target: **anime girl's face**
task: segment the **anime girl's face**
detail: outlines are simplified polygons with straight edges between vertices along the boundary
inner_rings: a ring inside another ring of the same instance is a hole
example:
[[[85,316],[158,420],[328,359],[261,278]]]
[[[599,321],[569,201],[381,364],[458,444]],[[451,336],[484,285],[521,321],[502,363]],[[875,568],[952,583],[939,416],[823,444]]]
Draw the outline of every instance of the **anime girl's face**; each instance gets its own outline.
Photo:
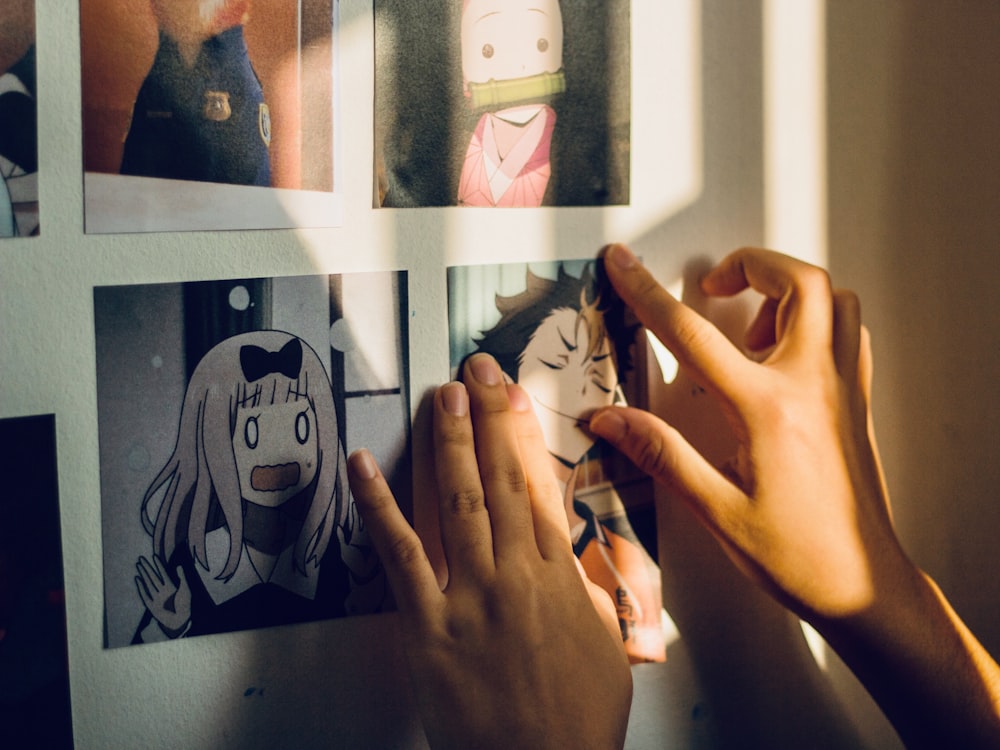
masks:
[[[601,343],[590,353],[590,330],[578,311],[570,308],[560,308],[549,314],[540,324],[530,339],[521,357],[517,381],[532,397],[549,452],[569,463],[576,464],[596,440],[585,428],[585,421],[595,409],[614,403],[618,383],[617,374],[609,339],[601,327]]]
[[[233,440],[233,448],[242,496],[247,501],[261,506],[278,507],[301,491],[312,482],[316,474],[318,461],[318,446],[316,414],[308,399],[302,398],[287,401],[242,408],[238,410]]]
[[[558,0],[470,0],[463,13],[461,27],[461,42],[463,73],[467,82],[478,83],[516,79],[543,73],[557,73],[562,67],[563,31],[562,18]]]

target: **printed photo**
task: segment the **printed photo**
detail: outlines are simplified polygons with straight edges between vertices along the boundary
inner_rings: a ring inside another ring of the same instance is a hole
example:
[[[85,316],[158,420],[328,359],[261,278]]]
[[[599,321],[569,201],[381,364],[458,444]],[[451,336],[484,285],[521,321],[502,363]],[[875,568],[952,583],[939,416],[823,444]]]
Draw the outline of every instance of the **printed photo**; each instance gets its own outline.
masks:
[[[608,591],[616,605],[625,648],[633,662],[664,661],[666,648],[662,634],[660,576],[655,560],[655,521],[652,508],[652,484],[648,477],[586,429],[588,416],[597,408],[617,403],[646,404],[643,377],[632,377],[643,351],[635,346],[638,326],[606,280],[601,263],[593,260],[450,267],[448,273],[451,372],[456,376],[469,355],[483,351],[496,358],[507,379],[522,386],[531,398],[551,456],[552,466],[562,486],[575,552],[591,579]]]
[[[339,187],[335,178],[334,88],[337,5],[335,0],[304,0],[276,3],[263,0],[81,0],[81,29],[85,188],[87,232],[289,227],[302,224],[318,226],[337,224],[335,213],[312,215],[310,209],[331,208],[332,197]]]
[[[346,477],[346,455],[353,447],[368,446],[385,468],[390,483],[409,514],[410,468],[405,275],[399,272],[99,287],[94,292],[107,648],[377,612],[391,606],[384,575],[350,495]]]
[[[35,48],[35,0],[5,0],[0,6],[0,238],[35,235],[39,233],[37,130]]]
[[[0,748],[73,748],[69,692],[65,607],[57,471],[55,422],[54,414],[0,419],[0,476],[4,476],[0,488]]]
[[[482,207],[597,206],[629,204],[630,100],[630,6],[628,0],[446,0],[416,4],[405,0],[376,0],[376,188],[378,205],[399,207],[452,205]]]

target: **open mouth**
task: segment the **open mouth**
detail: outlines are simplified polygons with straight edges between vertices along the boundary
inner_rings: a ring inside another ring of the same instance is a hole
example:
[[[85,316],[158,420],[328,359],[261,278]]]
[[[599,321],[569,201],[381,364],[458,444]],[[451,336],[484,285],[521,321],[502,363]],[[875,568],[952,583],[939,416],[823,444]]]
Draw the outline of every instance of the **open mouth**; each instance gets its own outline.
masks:
[[[251,486],[255,491],[270,492],[276,492],[294,486],[299,482],[300,474],[300,465],[296,462],[272,466],[255,466],[251,473]]]

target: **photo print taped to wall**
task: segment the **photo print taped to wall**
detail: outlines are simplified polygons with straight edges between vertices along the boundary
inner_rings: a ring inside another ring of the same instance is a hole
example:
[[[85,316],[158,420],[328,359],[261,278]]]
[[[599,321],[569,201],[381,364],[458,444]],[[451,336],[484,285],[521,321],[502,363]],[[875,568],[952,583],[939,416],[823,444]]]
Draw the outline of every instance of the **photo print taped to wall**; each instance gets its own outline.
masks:
[[[5,0],[0,6],[0,238],[37,235],[39,230],[36,86],[35,39],[35,0]]]
[[[450,360],[453,376],[457,377],[466,358],[477,351],[494,355],[507,378],[526,389],[541,425],[554,470],[562,488],[575,551],[589,577],[613,596],[627,652],[633,662],[664,661],[666,651],[661,625],[662,610],[659,569],[654,561],[656,536],[651,479],[586,429],[587,417],[600,406],[629,403],[640,407],[647,402],[641,359],[645,350],[635,346],[638,326],[607,281],[600,261],[591,260],[450,267],[448,273]]]
[[[376,206],[392,207],[460,205],[489,207],[594,206],[629,204],[630,100],[630,0],[439,0],[417,3],[406,0],[375,0],[376,32],[375,160]]]
[[[349,492],[345,464],[347,452],[363,445],[374,452],[406,514],[410,512],[410,465],[405,272],[372,273],[99,287],[94,292],[107,648],[376,612],[390,607],[385,578]]]
[[[87,233],[337,226],[342,223],[334,122],[338,0],[298,0],[278,3],[265,0],[89,0],[80,3],[86,228]]]

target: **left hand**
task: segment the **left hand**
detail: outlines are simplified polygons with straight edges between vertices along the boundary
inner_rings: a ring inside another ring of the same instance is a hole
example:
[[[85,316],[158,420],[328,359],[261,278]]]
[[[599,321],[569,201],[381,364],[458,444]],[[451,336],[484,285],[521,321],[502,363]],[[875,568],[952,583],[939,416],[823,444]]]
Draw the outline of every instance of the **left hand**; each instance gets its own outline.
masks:
[[[348,460],[351,488],[395,593],[418,706],[430,744],[436,748],[611,748],[623,745],[631,699],[631,676],[612,602],[606,593],[584,578],[573,554],[561,493],[551,470],[549,455],[526,393],[516,385],[505,385],[497,363],[488,355],[476,355],[467,362],[464,383],[447,383],[434,397],[434,441],[440,526],[449,576],[442,591],[421,542],[402,515],[382,475],[367,451],[358,451]]]

